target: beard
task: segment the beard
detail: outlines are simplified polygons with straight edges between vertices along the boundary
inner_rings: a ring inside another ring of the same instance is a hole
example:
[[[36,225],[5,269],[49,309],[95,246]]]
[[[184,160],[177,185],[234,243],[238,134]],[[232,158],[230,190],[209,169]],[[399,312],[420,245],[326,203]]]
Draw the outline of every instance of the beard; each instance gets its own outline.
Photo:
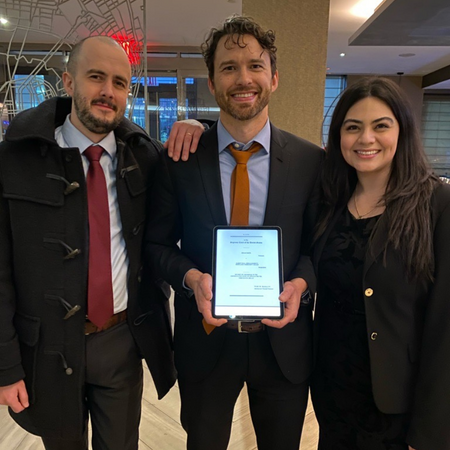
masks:
[[[83,125],[90,131],[97,134],[107,134],[117,128],[123,117],[124,111],[120,111],[117,106],[113,104],[108,100],[104,98],[98,98],[91,101],[90,106],[87,100],[83,97],[75,90],[73,97],[74,106],[78,118]],[[104,104],[110,107],[115,113],[114,118],[110,119],[100,118],[93,115],[90,108],[94,104]]]
[[[271,89],[260,89],[257,93],[258,96],[256,102],[250,105],[242,104],[233,104],[225,92],[216,90],[215,95],[216,101],[221,110],[228,114],[236,120],[244,121],[252,119],[260,113],[268,104],[270,99],[271,93]],[[233,92],[233,94],[238,93],[244,93],[249,91],[241,90],[243,91]]]

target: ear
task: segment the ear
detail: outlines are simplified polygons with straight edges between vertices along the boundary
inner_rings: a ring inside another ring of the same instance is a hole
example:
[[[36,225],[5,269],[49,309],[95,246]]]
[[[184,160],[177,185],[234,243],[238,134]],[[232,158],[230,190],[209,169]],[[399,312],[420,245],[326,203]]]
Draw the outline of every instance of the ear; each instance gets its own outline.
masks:
[[[278,71],[277,69],[272,78],[272,92],[273,92],[277,89],[279,80],[279,76]]]
[[[74,80],[72,75],[68,72],[64,72],[62,75],[63,84],[66,92],[68,95],[72,97],[73,96],[74,88]]]
[[[208,87],[212,95],[215,95],[215,90],[213,81],[208,77]]]

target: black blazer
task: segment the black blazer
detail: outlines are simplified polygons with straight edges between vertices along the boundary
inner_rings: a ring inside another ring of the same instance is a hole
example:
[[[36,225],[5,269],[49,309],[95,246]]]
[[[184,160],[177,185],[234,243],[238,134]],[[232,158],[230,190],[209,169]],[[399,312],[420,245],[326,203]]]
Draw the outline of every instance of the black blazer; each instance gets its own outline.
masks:
[[[213,228],[217,225],[227,225],[222,193],[217,138],[217,128],[214,126],[203,134],[196,153],[186,162],[176,163],[165,156],[153,194],[153,201],[146,238],[146,252],[161,277],[171,284],[176,293],[175,352],[175,360],[179,376],[199,381],[209,374],[219,357],[225,335],[225,328],[216,328],[209,336],[204,331],[194,298],[189,298],[182,286],[183,279],[188,269],[197,268],[202,272],[211,273]],[[315,279],[309,256],[310,238],[316,215],[318,193],[317,182],[323,151],[311,143],[271,126],[270,175],[268,195],[264,225],[277,225],[282,228],[283,236],[284,266],[286,280],[298,277],[305,278],[311,289],[315,290]],[[310,374],[312,353],[311,330],[311,308],[302,307],[296,321],[280,330],[269,328],[268,333],[279,365],[284,374],[291,382],[298,383],[304,381]],[[176,244],[181,239],[181,250]]]
[[[432,212],[434,231],[435,283],[408,281],[405,268],[394,249],[388,248],[385,266],[381,251],[387,237],[386,215],[380,217],[380,223],[364,262],[362,292],[364,296],[370,357],[373,395],[378,409],[386,414],[412,413],[407,443],[418,450],[450,450],[450,432],[448,425],[450,414],[450,242],[450,187],[444,184],[435,190],[432,200]],[[315,246],[313,259],[316,272],[325,243],[345,205],[337,211],[323,236],[318,241]],[[314,333],[320,333],[321,308],[319,278]]]

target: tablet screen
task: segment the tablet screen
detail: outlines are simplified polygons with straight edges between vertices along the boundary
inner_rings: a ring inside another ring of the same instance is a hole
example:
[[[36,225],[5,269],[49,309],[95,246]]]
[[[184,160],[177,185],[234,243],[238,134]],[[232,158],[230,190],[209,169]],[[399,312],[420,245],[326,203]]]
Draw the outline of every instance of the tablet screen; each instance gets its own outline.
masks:
[[[255,320],[265,318],[283,318],[283,305],[279,300],[279,296],[282,290],[283,283],[282,262],[281,229],[277,227],[216,227],[214,231],[213,288],[213,317],[223,317],[233,320]]]

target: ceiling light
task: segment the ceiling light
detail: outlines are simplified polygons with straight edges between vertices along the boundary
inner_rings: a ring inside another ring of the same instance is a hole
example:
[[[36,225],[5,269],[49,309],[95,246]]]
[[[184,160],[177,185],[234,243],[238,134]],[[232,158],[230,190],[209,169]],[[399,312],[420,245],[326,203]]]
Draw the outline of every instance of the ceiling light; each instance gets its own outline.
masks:
[[[342,52],[342,54],[341,52],[339,56],[341,57],[345,57],[346,55],[346,53]]]
[[[361,0],[353,6],[350,11],[353,15],[358,17],[365,18],[369,18],[373,14],[377,7],[381,4],[383,0]]]
[[[8,20],[4,18],[0,18],[0,23],[4,25],[8,23]]]

